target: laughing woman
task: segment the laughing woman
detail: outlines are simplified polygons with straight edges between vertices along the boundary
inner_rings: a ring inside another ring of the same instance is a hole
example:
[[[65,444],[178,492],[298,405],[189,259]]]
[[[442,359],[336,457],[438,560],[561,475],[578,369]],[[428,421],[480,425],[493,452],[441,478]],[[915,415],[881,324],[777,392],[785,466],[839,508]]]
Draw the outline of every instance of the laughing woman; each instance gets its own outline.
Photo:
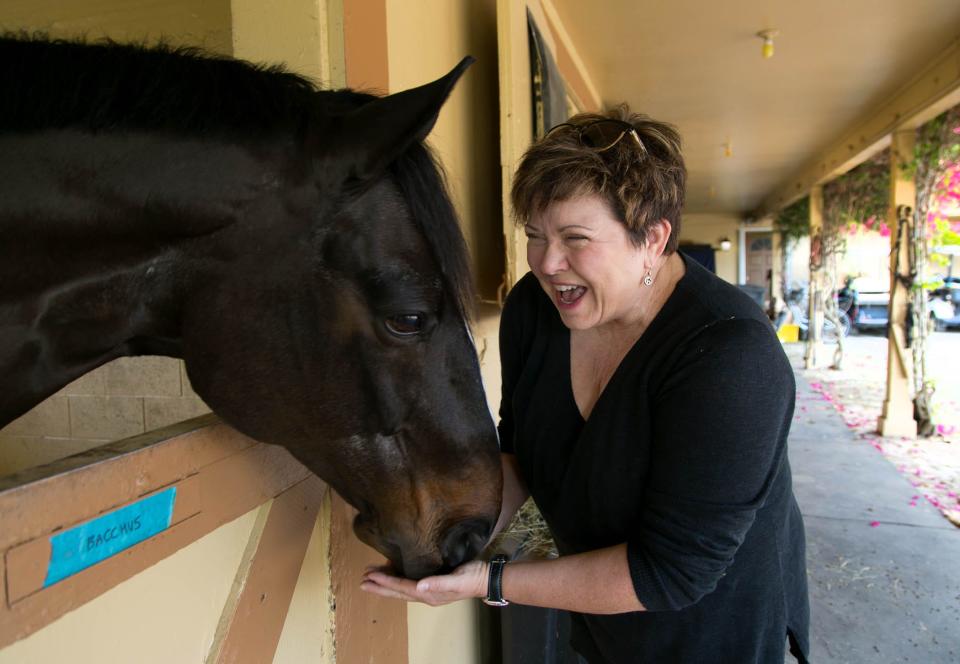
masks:
[[[561,556],[553,561],[471,562],[445,575],[411,582],[374,569],[365,574],[362,588],[379,594],[436,605],[473,596],[498,606],[509,602],[570,610],[573,618],[573,648],[589,663],[783,662],[787,642],[798,661],[806,662],[808,617],[803,524],[792,490],[786,444],[796,396],[792,370],[764,314],[749,297],[677,251],[685,177],[678,133],[670,126],[621,109],[605,115],[583,114],[555,128],[528,150],[518,170],[512,192],[513,208],[527,235],[530,272],[511,290],[502,315],[500,336],[503,389],[499,423],[505,484],[501,528],[530,494],[552,531]]]

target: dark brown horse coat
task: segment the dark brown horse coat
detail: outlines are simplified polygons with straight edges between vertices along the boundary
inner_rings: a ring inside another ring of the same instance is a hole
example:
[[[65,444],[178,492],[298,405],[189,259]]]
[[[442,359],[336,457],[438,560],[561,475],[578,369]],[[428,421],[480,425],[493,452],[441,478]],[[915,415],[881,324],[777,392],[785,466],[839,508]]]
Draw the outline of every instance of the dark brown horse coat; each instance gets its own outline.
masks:
[[[500,473],[495,430],[486,406],[466,317],[471,287],[463,241],[439,172],[422,143],[467,61],[436,82],[381,99],[348,91],[323,92],[293,74],[187,51],[0,38],[0,369],[0,425],[12,420],[77,377],[119,356],[150,354],[183,357],[195,391],[229,424],[261,441],[283,445],[359,509],[356,532],[411,577],[423,576],[472,558],[486,540],[499,511]]]

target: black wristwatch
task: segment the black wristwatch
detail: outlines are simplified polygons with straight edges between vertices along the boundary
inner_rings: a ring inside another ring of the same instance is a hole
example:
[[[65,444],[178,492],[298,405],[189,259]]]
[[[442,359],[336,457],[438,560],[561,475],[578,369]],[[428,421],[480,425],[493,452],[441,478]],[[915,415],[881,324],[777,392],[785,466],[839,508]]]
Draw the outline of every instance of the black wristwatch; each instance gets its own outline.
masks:
[[[509,559],[506,555],[498,554],[489,561],[489,575],[487,595],[482,601],[489,606],[500,607],[509,605],[508,601],[503,598],[502,587],[503,568]]]

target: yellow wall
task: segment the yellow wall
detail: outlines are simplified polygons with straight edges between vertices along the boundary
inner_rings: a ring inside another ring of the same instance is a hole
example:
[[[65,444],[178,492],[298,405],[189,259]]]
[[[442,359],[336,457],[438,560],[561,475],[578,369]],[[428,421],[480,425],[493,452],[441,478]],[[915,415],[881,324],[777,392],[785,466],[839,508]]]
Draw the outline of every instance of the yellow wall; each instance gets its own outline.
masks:
[[[740,218],[734,215],[714,214],[684,214],[681,220],[681,226],[680,239],[681,243],[708,244],[717,248],[721,239],[725,237],[731,241],[732,245],[730,251],[724,252],[718,249],[716,253],[716,264],[718,276],[731,283],[738,283],[738,232],[740,225]]]
[[[331,498],[329,490],[326,495],[313,531],[272,664],[331,664],[335,663],[334,640],[334,612],[330,573],[330,520]]]
[[[52,36],[71,38],[83,36],[91,40],[107,36],[120,42],[141,42],[154,43],[160,40],[176,45],[198,46],[222,54],[231,54],[231,5],[230,0],[39,0],[5,0],[0,6],[0,30],[46,32]]]
[[[423,0],[417,3],[387,0],[387,19],[390,91],[395,92],[426,83],[446,73],[467,54],[478,59],[465,73],[442,110],[437,123],[428,140],[435,150],[446,170],[452,198],[459,214],[473,262],[480,293],[487,298],[494,297],[503,274],[503,246],[501,219],[496,22],[496,9],[494,0]]]
[[[320,83],[322,87],[343,87],[342,44],[336,36],[331,40],[327,28],[332,13],[336,23],[337,7],[330,7],[328,0],[232,0],[232,53],[236,57],[256,62],[283,63],[291,70]]]
[[[50,664],[64,662],[80,664],[160,664],[204,662],[258,511],[256,509],[218,529],[138,575],[118,585],[97,598],[26,638],[0,650],[0,664]]]

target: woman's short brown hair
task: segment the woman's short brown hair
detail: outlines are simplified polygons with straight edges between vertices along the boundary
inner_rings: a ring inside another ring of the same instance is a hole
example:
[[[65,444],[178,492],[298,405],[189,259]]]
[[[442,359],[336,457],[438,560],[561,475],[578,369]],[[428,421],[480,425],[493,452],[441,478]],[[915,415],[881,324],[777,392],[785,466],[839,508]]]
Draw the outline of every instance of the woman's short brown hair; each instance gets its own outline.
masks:
[[[686,171],[681,152],[681,138],[673,126],[633,113],[623,104],[603,114],[585,113],[572,117],[567,123],[578,127],[598,120],[613,119],[632,124],[642,146],[627,133],[613,147],[601,151],[583,144],[574,128],[549,132],[526,151],[514,178],[511,197],[516,223],[523,224],[555,202],[588,195],[597,195],[605,199],[614,215],[626,226],[632,240],[638,245],[644,245],[650,227],[663,218],[671,223],[671,233],[666,248],[668,255],[677,249],[685,187]]]

